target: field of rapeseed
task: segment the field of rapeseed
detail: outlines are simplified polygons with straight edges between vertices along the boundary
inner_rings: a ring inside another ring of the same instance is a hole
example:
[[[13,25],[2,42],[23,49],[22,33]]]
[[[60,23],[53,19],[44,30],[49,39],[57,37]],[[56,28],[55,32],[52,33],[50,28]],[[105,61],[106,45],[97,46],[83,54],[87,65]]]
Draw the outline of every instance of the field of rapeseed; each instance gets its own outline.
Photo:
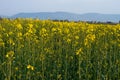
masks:
[[[71,22],[54,22],[49,20],[27,19],[21,19],[17,18],[19,19],[4,19],[0,20],[0,80],[119,80],[120,78],[120,24],[113,25],[107,24],[90,24],[83,22],[77,22],[79,23]]]

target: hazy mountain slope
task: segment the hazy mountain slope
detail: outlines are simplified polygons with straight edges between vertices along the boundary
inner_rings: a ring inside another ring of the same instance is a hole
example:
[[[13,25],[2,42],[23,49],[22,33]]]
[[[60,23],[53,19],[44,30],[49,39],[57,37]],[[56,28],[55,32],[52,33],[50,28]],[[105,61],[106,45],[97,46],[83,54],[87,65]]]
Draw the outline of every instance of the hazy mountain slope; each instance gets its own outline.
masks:
[[[91,13],[81,14],[77,14],[65,12],[41,12],[37,13],[21,13],[11,16],[11,18],[19,18],[17,17],[26,18],[33,18],[48,19],[52,19],[63,20],[67,20],[65,19],[70,20],[79,21],[77,20],[86,21],[99,21],[104,22],[108,21],[115,22],[119,22],[120,20],[120,14],[105,14]]]

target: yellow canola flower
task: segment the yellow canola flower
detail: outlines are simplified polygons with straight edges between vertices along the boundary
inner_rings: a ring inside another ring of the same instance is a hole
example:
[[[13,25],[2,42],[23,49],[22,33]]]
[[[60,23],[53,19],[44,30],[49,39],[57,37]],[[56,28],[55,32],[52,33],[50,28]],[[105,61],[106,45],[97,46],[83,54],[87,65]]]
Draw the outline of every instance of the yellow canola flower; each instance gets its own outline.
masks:
[[[34,67],[32,65],[31,70],[34,70]]]
[[[21,37],[22,35],[22,33],[20,31],[18,34],[17,32],[17,37]]]
[[[40,30],[44,33],[48,31],[44,28],[43,28]]]
[[[96,40],[95,39],[95,35],[92,35],[91,38],[92,41]]]
[[[31,67],[31,65],[27,65],[27,68],[30,69]]]
[[[29,64],[28,66],[27,64],[27,69],[34,70],[34,66],[32,66]]]
[[[71,39],[68,38],[67,41],[69,44],[71,41]]]
[[[39,33],[43,38],[47,37],[48,35],[47,30],[44,28],[42,28]]]
[[[15,45],[15,44],[13,40],[14,39],[9,39],[8,42],[9,44],[14,45]]]
[[[31,33],[35,33],[36,31],[37,30],[33,28],[29,28],[28,32]]]
[[[19,30],[22,30],[23,28],[21,24],[18,24],[16,25]]]
[[[8,53],[7,51],[6,58],[10,58],[14,56],[14,51],[9,51]]]
[[[93,41],[94,41],[96,37],[95,36],[94,34],[88,34],[86,38],[87,39]]]
[[[84,41],[84,45],[87,46],[88,44],[88,39],[85,39]]]
[[[28,24],[29,26],[29,28],[33,28],[33,24]]]
[[[4,42],[0,42],[0,46],[4,47],[5,43]]]
[[[6,31],[6,29],[4,28],[1,29],[4,31]]]
[[[5,31],[5,27],[4,29],[0,24],[0,31]]]
[[[0,41],[0,46],[4,47],[5,44],[1,38]]]
[[[88,34],[84,40],[84,45],[88,47],[89,48],[91,43],[94,42],[96,37],[95,34]]]
[[[52,28],[52,32],[56,31],[56,28]]]
[[[7,34],[12,35],[14,33],[11,31]]]
[[[64,33],[68,34],[70,32],[68,28],[65,28],[64,31]]]
[[[79,38],[79,36],[75,36],[75,39],[78,40]]]
[[[76,51],[76,55],[78,55],[82,52],[82,48],[81,48]]]
[[[17,67],[15,67],[15,69],[17,72],[19,68]]]
[[[31,28],[27,31],[30,33],[33,33],[32,29]]]

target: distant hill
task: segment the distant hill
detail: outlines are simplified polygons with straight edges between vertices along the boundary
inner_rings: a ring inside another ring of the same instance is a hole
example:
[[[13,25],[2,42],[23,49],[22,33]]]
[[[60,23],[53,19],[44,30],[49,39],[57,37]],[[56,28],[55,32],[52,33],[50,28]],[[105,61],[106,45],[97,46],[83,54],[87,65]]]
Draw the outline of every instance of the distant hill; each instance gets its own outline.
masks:
[[[81,14],[77,14],[65,12],[40,12],[38,13],[21,13],[11,16],[11,18],[19,18],[17,17],[24,18],[34,18],[45,19],[60,20],[69,20],[72,21],[70,20],[76,21],[80,21],[78,20],[83,21],[95,21],[106,22],[110,21],[111,22],[119,22],[120,20],[120,14],[106,14],[92,13]]]

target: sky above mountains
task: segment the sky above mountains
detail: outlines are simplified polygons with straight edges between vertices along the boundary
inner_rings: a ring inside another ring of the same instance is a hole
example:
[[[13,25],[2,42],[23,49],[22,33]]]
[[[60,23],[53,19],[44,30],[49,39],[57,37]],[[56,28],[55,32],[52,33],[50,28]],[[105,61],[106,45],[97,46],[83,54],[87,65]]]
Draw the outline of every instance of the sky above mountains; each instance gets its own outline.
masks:
[[[55,12],[60,11],[69,12],[81,14],[86,13],[96,13],[111,14],[120,14],[120,0],[0,0],[0,15],[6,15],[10,16],[18,13],[25,12]]]

